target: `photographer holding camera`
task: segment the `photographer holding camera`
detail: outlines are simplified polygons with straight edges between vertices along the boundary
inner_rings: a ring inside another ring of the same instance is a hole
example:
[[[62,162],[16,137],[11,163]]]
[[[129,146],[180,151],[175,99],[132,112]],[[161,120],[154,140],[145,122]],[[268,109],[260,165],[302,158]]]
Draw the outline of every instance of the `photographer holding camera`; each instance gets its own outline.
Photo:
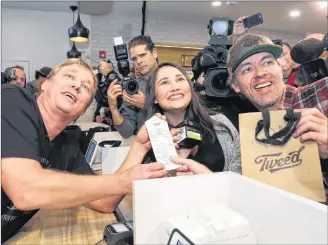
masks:
[[[8,67],[5,71],[1,73],[1,84],[5,84],[7,83],[14,84],[21,87],[25,87],[26,83],[26,75],[24,69],[24,67],[17,65],[16,65],[12,67]]]
[[[127,138],[135,134],[145,121],[144,114],[141,112],[144,108],[146,100],[146,92],[147,84],[153,71],[157,66],[157,52],[153,42],[149,36],[137,36],[130,41],[129,46],[130,57],[133,62],[136,73],[141,73],[136,78],[139,88],[137,92],[133,94],[129,93],[119,85],[117,80],[111,83],[107,91],[109,108],[112,114],[113,122],[115,127],[122,137]],[[118,100],[121,95],[123,99],[122,104],[120,107]]]
[[[96,96],[97,106],[94,115],[94,119],[93,121],[100,123],[104,123],[109,125],[112,126],[111,118],[112,118],[111,114],[109,110],[109,106],[107,105],[108,101],[108,98],[107,98],[102,95],[104,93],[97,93]],[[110,75],[112,74],[116,74],[110,60],[106,60],[108,61],[101,61],[99,62],[99,66],[94,68],[95,73],[97,73],[96,75],[99,82],[99,86],[104,85],[103,87],[111,83],[112,79]],[[100,87],[99,91],[102,91],[101,87]]]

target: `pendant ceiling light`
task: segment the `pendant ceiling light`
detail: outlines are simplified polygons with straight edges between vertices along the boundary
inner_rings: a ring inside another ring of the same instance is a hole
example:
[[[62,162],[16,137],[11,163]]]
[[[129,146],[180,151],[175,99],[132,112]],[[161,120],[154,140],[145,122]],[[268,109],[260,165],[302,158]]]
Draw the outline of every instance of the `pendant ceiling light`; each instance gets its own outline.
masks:
[[[67,56],[68,60],[76,60],[81,58],[81,52],[80,52],[76,49],[75,42],[73,42],[73,44],[72,48],[68,53],[67,51]]]
[[[68,53],[67,51],[67,56],[68,60],[75,60],[80,59],[81,55],[81,52],[78,51],[75,45],[75,42],[73,42],[73,44],[72,48]],[[74,13],[77,9],[77,6],[70,6],[70,8],[73,12],[73,25],[74,23]]]
[[[84,42],[88,41],[89,37],[89,31],[82,23],[80,19],[80,7],[79,5],[78,12],[78,17],[76,22],[72,27],[68,29],[69,39],[74,42]]]

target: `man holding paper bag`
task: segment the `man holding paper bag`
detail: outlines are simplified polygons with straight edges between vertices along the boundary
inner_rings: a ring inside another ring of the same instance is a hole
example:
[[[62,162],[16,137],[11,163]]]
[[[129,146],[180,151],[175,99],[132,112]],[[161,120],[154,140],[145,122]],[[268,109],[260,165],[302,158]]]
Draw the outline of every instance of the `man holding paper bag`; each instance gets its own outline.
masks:
[[[328,78],[323,79],[309,85],[298,88],[294,88],[288,85],[284,84],[282,70],[277,61],[283,51],[281,46],[273,44],[271,40],[263,36],[255,35],[243,35],[229,50],[227,61],[228,69],[230,76],[227,83],[238,93],[243,95],[261,111],[266,109],[273,110],[283,110],[287,108],[302,109],[301,118],[293,135],[294,137],[299,138],[302,143],[306,141],[313,141],[317,142],[321,159],[328,160],[328,124],[327,120],[328,112]],[[194,162],[180,158],[173,161],[176,163],[184,165],[184,168],[192,173],[203,173],[202,167]],[[327,164],[323,164],[323,171],[328,173],[328,168]]]
[[[230,48],[227,59],[228,70],[230,75],[228,83],[235,91],[245,96],[261,113],[250,113],[240,115],[240,128],[243,174],[315,200],[322,200],[322,189],[321,172],[328,172],[328,164],[326,163],[328,156],[328,124],[327,120],[328,112],[328,77],[322,79],[306,86],[297,88],[284,84],[282,70],[277,61],[282,53],[282,46],[273,44],[271,40],[263,36],[255,35],[244,35]],[[265,130],[265,137],[259,140],[258,134],[262,131],[257,131],[254,139],[254,133],[261,123]],[[318,144],[319,155],[321,159],[321,169],[320,169],[318,153],[313,142]],[[294,113],[292,109],[302,109],[300,114]],[[283,132],[288,133],[289,137],[281,137]],[[287,125],[283,128],[283,116]],[[286,110],[286,115],[278,110]],[[281,138],[273,138],[279,134]],[[270,123],[270,113],[272,118]]]
[[[328,112],[328,77],[303,87],[295,88],[284,84],[282,70],[277,61],[282,54],[282,50],[281,46],[273,44],[271,40],[263,36],[253,35],[245,35],[238,40],[230,49],[228,54],[227,63],[230,76],[228,82],[235,91],[242,94],[262,112],[266,110],[284,110],[288,108],[299,109],[303,109],[301,113],[301,117],[292,136],[300,139],[301,144],[308,141],[314,141],[317,143],[322,165],[322,172],[328,172],[328,164],[324,163],[328,158],[328,124],[327,120]],[[190,160],[179,158],[172,161],[183,166],[179,168],[183,174],[188,173],[193,174],[210,172],[195,162]],[[271,170],[267,168],[276,164],[283,165],[280,160],[284,160],[284,164],[290,164],[290,158],[269,160],[269,156],[266,155],[267,158],[259,159],[266,164],[266,170]],[[304,179],[305,182],[299,181],[300,185],[302,185],[311,178],[315,179],[313,174]],[[296,160],[297,152],[291,152]],[[299,154],[304,153],[300,147]],[[254,131],[251,135],[254,139]],[[274,154],[281,154],[278,151]],[[275,148],[270,146],[267,148]],[[256,151],[254,148],[252,152]],[[287,168],[289,166],[282,166]],[[315,160],[312,155],[313,161]]]
[[[229,51],[227,61],[230,76],[228,82],[235,91],[243,95],[261,111],[266,109],[273,110],[282,110],[287,108],[300,109],[310,108],[307,110],[303,110],[301,119],[293,136],[300,137],[301,142],[313,140],[318,143],[320,156],[323,160],[328,158],[328,133],[327,129],[328,125],[327,119],[328,113],[328,78],[325,78],[309,85],[298,88],[294,88],[288,85],[284,84],[282,70],[277,61],[283,51],[281,46],[273,44],[271,40],[266,37],[257,35],[244,35],[234,44]]]

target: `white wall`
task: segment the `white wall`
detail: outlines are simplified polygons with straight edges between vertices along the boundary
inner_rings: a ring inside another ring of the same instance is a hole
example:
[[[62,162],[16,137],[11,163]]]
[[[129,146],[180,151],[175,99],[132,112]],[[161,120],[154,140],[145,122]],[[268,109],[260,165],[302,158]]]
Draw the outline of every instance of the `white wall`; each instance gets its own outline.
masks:
[[[93,60],[99,60],[98,55],[98,50],[103,50],[107,51],[107,56],[116,64],[113,49],[113,37],[122,35],[125,41],[128,41],[135,36],[140,35],[142,18],[141,11],[141,3],[129,2],[114,2],[113,9],[110,14],[99,16],[91,16],[92,41],[91,46],[91,56]],[[177,15],[173,13],[169,14],[151,11],[146,14],[147,15],[145,34],[151,36],[154,42],[164,42],[190,44],[202,44],[206,45],[209,39],[209,35],[207,29],[208,19],[201,18],[197,16]],[[282,38],[287,41],[292,45],[304,38],[304,34],[292,34],[284,32],[263,30],[259,28],[255,28],[249,32],[267,35],[270,39],[278,39]]]
[[[72,26],[72,12],[38,11],[2,8],[2,61],[16,60],[26,60],[30,61],[30,78],[32,81],[35,70],[45,66],[53,66],[66,59],[66,54],[71,48],[67,32],[68,28]],[[99,49],[107,51],[107,57],[116,63],[113,48],[113,37],[122,35],[127,43],[131,38],[140,34],[142,17],[141,10],[142,2],[115,2],[110,14],[106,15],[81,15],[82,22],[90,31],[90,41],[85,44],[78,44],[78,49],[83,48],[87,56],[91,55],[92,62],[95,66],[95,61],[99,61],[98,54]],[[156,11],[148,11],[147,14],[145,34],[151,36],[155,42],[162,42],[192,44],[207,44],[209,37],[207,30],[207,19],[201,19],[197,16],[179,15],[172,13],[170,15]],[[281,38],[293,44],[303,38],[304,34],[292,34],[281,32],[268,31],[256,28],[252,32],[264,34],[273,39]]]
[[[32,10],[7,9],[3,8],[2,11],[2,35],[1,42],[2,56],[1,58],[3,62],[11,60],[17,61],[22,60],[26,60],[30,61],[30,80],[34,80],[34,74],[36,69],[39,69],[43,66],[47,66],[54,67],[56,64],[66,60],[66,53],[71,49],[70,42],[68,38],[68,28],[73,25],[73,16],[71,12],[30,11]],[[91,17],[88,15],[81,15],[82,22],[90,31],[91,21]],[[90,47],[89,43],[85,43],[76,47],[79,47],[85,48],[90,55]],[[75,14],[75,19],[77,18],[77,14]]]

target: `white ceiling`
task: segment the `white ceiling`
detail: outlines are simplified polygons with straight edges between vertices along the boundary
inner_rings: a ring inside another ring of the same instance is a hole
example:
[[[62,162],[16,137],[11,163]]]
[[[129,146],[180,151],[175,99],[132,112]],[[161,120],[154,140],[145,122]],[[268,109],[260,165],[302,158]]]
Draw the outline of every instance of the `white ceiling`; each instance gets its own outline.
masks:
[[[10,8],[30,10],[50,11],[63,12],[71,12],[69,7],[72,5],[78,5],[78,1],[56,1],[50,0],[34,1],[24,0],[16,1],[9,0],[0,2],[3,8]],[[114,3],[113,1],[80,1],[80,12],[84,14],[97,15],[101,15],[109,13]]]
[[[317,2],[275,1],[266,2],[264,1],[252,1],[254,2],[238,1],[236,5],[232,5],[228,6],[223,4],[219,7],[212,7],[211,2],[199,1],[195,2],[185,1],[152,1],[147,3],[147,10],[148,18],[156,18],[156,16],[163,16],[170,20],[177,20],[180,18],[191,18],[206,22],[213,17],[227,17],[233,19],[246,15],[251,15],[260,12],[263,14],[264,22],[261,26],[261,29],[280,31],[284,31],[292,33],[323,32],[324,33],[328,32],[328,27],[327,8],[322,9]],[[113,11],[125,11],[123,10],[141,12],[141,1],[128,2],[96,1],[80,1],[81,13],[95,15],[109,14]],[[2,7],[34,10],[51,11],[70,11],[69,6],[77,4],[77,1],[70,1],[58,2],[46,0],[40,1],[1,1]],[[289,11],[297,9],[301,12],[301,16],[297,18],[293,19],[289,17]]]

